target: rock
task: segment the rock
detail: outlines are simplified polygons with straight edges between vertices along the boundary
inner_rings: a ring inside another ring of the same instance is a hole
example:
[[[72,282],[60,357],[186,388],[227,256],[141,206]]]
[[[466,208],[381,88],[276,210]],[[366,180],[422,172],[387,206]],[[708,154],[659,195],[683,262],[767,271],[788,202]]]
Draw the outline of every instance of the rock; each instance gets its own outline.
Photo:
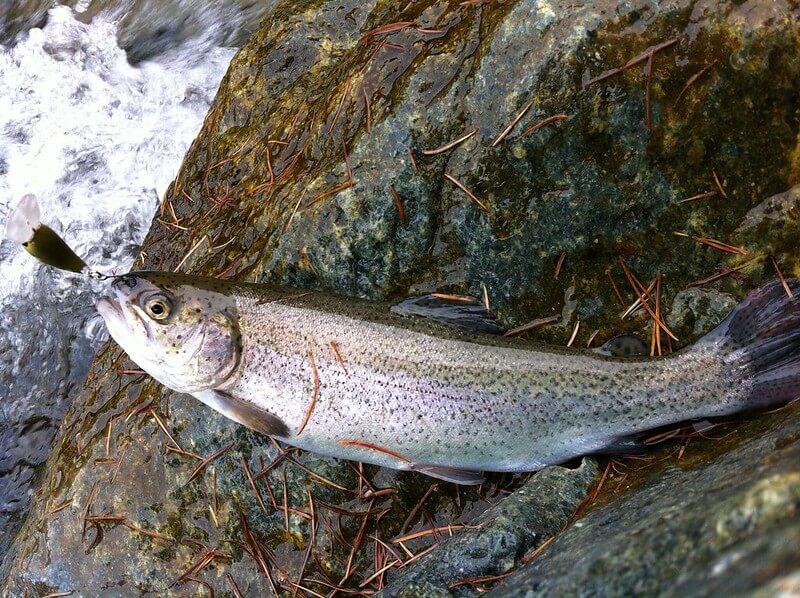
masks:
[[[115,0],[92,0],[76,16],[85,23],[100,15],[113,18],[119,22],[118,37],[119,45],[126,51],[130,64],[137,64],[143,61],[157,59],[168,52],[184,45],[195,48],[199,45],[238,47],[242,46],[264,16],[274,8],[277,0],[268,0],[257,2],[250,0],[228,0],[205,3],[181,1],[165,3],[157,0],[137,0],[127,3],[121,3]]]
[[[72,7],[74,16],[85,24],[100,16],[118,23],[117,37],[120,47],[126,50],[129,62],[133,64],[155,59],[189,42],[196,49],[198,45],[239,47],[244,44],[263,16],[273,9],[276,1],[253,2],[249,0],[236,0],[208,3],[181,1],[165,3],[152,0],[135,0],[131,2],[120,2],[116,0],[93,0],[87,3],[75,0],[61,0],[57,3]],[[42,27],[47,23],[48,11],[54,4],[51,0],[28,0],[20,3],[6,0],[0,2],[0,44],[12,45],[18,37],[34,27]]]
[[[800,277],[800,258],[796,249],[797,240],[800,229],[800,184],[788,190],[768,198],[749,211],[736,231],[736,236],[746,241],[749,247],[757,248],[761,253],[774,258],[786,277]]]
[[[721,322],[737,303],[736,299],[730,294],[711,289],[693,287],[679,292],[675,295],[667,320],[668,326],[682,338],[699,338],[709,332]]]
[[[0,44],[7,45],[13,43],[17,36],[33,27],[41,27],[46,23],[48,10],[53,3],[49,0],[1,0],[0,5]]]
[[[562,6],[541,2],[458,3],[422,0],[400,10],[395,2],[322,1],[278,4],[234,59],[217,97],[155,221],[136,265],[335,291],[375,299],[401,299],[413,288],[482,295],[484,285],[493,308],[508,327],[563,312],[566,322],[537,331],[537,339],[564,345],[580,317],[576,346],[631,330],[649,334],[649,319],[619,320],[620,303],[632,303],[617,257],[646,282],[662,271],[664,301],[725,265],[740,266],[754,285],[775,275],[757,250],[739,258],[673,233],[677,231],[737,244],[737,225],[757,203],[798,183],[796,101],[800,77],[797,10],[762,0],[733,5],[684,0],[658,4],[642,1]],[[244,593],[265,593],[272,582],[291,593],[298,578],[322,594],[339,585],[377,589],[397,573],[374,574],[377,565],[395,558],[391,551],[409,513],[419,503],[411,529],[470,523],[485,509],[484,495],[414,475],[364,469],[307,455],[282,462],[251,486],[239,457],[254,474],[279,454],[267,438],[243,430],[198,404],[124,372],[134,367],[110,344],[95,360],[85,388],[65,418],[38,497],[4,567],[6,595],[74,590],[91,594],[112,590],[122,594],[186,592],[194,576],[221,592],[235,582]],[[783,474],[782,466],[739,456],[739,447],[728,445],[724,458],[758,470],[760,480]],[[208,458],[233,442],[233,446],[187,483],[199,460],[167,446]],[[673,554],[672,570],[693,572],[694,553]],[[730,275],[714,285],[740,299],[746,290]],[[694,476],[702,478],[719,444],[695,443],[707,460]],[[652,482],[678,502],[669,471]],[[728,196],[680,203],[681,199],[719,188]],[[417,587],[441,587],[442,579],[420,576]],[[514,480],[498,475],[494,486],[509,492]],[[451,149],[430,153],[475,130],[475,134]],[[494,142],[521,111],[523,115],[505,139]],[[614,70],[638,55],[644,59],[622,73]],[[653,48],[649,95],[645,68]],[[149,537],[137,527],[169,538]],[[312,503],[317,527],[310,530]],[[583,479],[570,492],[586,490]],[[263,561],[273,580],[260,573]]]
[[[520,563],[520,559],[533,548],[537,547],[561,530],[568,522],[598,474],[596,461],[585,458],[580,467],[575,469],[552,467],[544,469],[510,496],[475,519],[473,523],[479,529],[469,529],[445,541],[435,550],[401,574],[378,595],[388,597],[409,598],[437,595],[450,596],[448,585],[462,580],[506,574]]]
[[[570,595],[657,595],[664,594],[706,596],[749,593],[761,587],[766,594],[778,593],[779,587],[795,588],[800,571],[800,520],[797,515],[800,503],[800,412],[796,407],[770,420],[769,429],[761,421],[742,426],[736,434],[741,440],[750,437],[716,459],[692,467],[672,465],[625,498],[591,512],[552,542],[534,561],[506,579],[490,595],[500,597]]]

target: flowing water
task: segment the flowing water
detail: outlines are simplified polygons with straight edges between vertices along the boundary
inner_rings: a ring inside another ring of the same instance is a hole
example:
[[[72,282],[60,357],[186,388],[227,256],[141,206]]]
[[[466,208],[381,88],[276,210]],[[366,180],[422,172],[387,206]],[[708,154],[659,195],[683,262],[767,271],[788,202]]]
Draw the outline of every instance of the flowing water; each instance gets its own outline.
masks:
[[[129,269],[157,208],[160,197],[176,173],[185,152],[199,127],[235,49],[219,46],[226,40],[213,34],[222,9],[204,13],[205,2],[192,13],[192,2],[177,2],[187,12],[208,20],[207,27],[195,27],[193,35],[171,36],[172,43],[126,42],[127,55],[118,42],[118,24],[132,16],[124,7],[79,21],[80,14],[63,5],[50,10],[46,26],[21,34],[14,46],[0,50],[0,227],[4,230],[7,214],[24,193],[35,193],[42,207],[42,221],[49,224],[92,266],[104,272],[123,272]],[[39,264],[12,242],[4,239],[0,245],[0,561],[26,512],[38,473],[47,457],[60,420],[84,378],[93,355],[106,336],[94,313],[92,293],[84,280]],[[133,15],[157,32],[164,28],[147,20],[169,18],[155,13]]]

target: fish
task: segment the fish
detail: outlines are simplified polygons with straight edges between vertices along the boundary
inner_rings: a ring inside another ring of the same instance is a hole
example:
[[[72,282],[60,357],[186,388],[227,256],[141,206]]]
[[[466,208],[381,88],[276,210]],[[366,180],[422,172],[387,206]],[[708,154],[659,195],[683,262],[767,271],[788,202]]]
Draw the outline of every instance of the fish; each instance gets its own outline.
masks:
[[[234,421],[286,443],[315,453],[425,474],[459,484],[480,484],[486,472],[530,472],[586,454],[630,448],[641,433],[681,422],[717,417],[787,402],[800,395],[800,305],[777,280],[751,292],[716,328],[693,344],[661,358],[619,357],[605,353],[540,346],[500,335],[502,328],[480,303],[433,295],[409,299],[394,307],[312,291],[302,291],[175,273],[142,270],[115,277],[96,305],[115,341],[142,369],[171,390],[189,394]],[[800,281],[788,280],[795,297],[800,293]]]

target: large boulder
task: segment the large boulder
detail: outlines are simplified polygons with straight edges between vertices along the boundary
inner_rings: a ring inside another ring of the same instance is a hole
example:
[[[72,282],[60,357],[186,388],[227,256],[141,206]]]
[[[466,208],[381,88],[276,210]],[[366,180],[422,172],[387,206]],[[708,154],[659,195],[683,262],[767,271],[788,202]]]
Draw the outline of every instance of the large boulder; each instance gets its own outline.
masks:
[[[523,1],[465,2],[423,0],[402,6],[388,1],[325,0],[318,2],[284,2],[276,6],[234,59],[207,118],[153,224],[137,265],[321,289],[372,299],[395,299],[420,290],[483,293],[508,326],[559,313],[562,322],[536,332],[540,339],[564,345],[580,320],[575,346],[599,342],[625,330],[650,331],[644,314],[622,322],[620,302],[632,301],[618,258],[646,281],[662,272],[665,302],[696,280],[727,274],[707,284],[740,300],[749,286],[784,272],[800,273],[797,255],[769,237],[778,227],[783,240],[799,229],[791,211],[762,235],[736,236],[743,217],[766,197],[788,190],[800,177],[797,109],[800,69],[797,10],[768,0],[720,4],[697,1],[555,4]],[[84,390],[66,416],[32,511],[5,566],[5,592],[14,595],[74,590],[83,595],[184,592],[186,583],[256,595],[274,586],[326,594],[336,587],[374,590],[449,529],[471,524],[495,497],[427,479],[290,452],[138,374],[119,349],[110,343],[96,358]],[[502,551],[502,566],[471,556],[470,575],[506,573],[555,526],[551,520],[548,530],[519,534],[512,549]],[[576,509],[587,488],[585,476],[546,475],[529,480],[545,495],[553,482]],[[475,591],[456,568],[446,580],[437,568],[438,593]],[[702,478],[719,452],[718,444],[696,439],[691,450],[708,456],[693,475]],[[693,341],[697,319],[710,322],[722,314],[693,314],[680,329],[681,344]],[[782,464],[759,468],[760,489],[774,479],[785,489]],[[501,496],[521,480],[499,475],[491,485]],[[692,552],[683,552],[676,567],[692,571]],[[402,546],[390,539],[415,531],[425,532]],[[693,238],[722,240],[733,254],[723,250]],[[682,305],[726,305],[725,301],[683,301]],[[653,492],[679,491],[654,481]],[[677,461],[679,448],[672,444],[665,457]],[[455,147],[434,152],[474,131]],[[726,445],[734,460],[738,446]]]

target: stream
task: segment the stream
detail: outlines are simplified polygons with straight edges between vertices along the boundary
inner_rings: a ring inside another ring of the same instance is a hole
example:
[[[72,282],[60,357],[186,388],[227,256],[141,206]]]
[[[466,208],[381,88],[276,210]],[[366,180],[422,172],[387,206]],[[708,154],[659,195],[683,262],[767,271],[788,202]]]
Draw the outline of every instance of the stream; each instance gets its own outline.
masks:
[[[103,272],[124,272],[130,268],[165,190],[173,178],[208,109],[236,48],[224,47],[231,35],[213,34],[226,5],[186,2],[171,3],[194,16],[193,26],[182,29],[166,15],[131,2],[100,11],[88,3],[50,8],[45,26],[18,33],[16,42],[0,50],[0,228],[23,194],[34,193],[42,205],[42,219],[61,235],[90,265]],[[94,311],[92,291],[83,279],[42,265],[5,238],[0,245],[0,561],[26,512],[40,472],[50,450],[61,419],[83,381],[95,352],[108,336]],[[143,30],[161,32],[156,36],[140,34]],[[80,10],[98,12],[88,19]],[[120,35],[120,24],[125,22],[127,35]],[[234,2],[228,11],[238,15]],[[206,19],[208,28],[196,26]]]

